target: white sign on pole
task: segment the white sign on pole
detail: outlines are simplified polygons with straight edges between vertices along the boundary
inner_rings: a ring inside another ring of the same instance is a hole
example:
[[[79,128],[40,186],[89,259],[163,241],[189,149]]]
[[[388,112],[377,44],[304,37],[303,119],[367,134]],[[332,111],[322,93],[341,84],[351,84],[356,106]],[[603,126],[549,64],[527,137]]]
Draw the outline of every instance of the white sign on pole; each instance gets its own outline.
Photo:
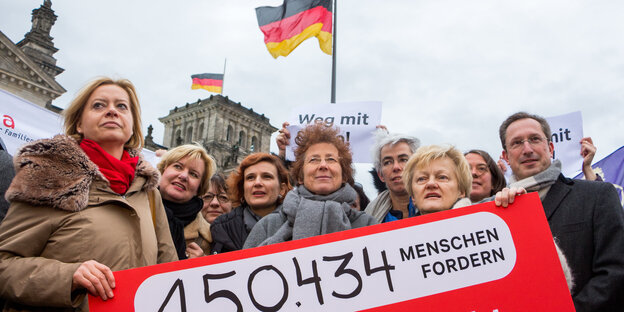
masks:
[[[293,148],[297,146],[294,141],[298,132],[308,125],[317,122],[321,122],[328,126],[337,126],[340,130],[342,137],[349,142],[352,154],[354,163],[369,163],[373,161],[370,158],[370,148],[374,143],[372,133],[380,123],[381,119],[381,102],[356,102],[352,103],[343,103],[319,105],[300,107],[294,109],[288,121],[290,125],[287,129],[290,131],[291,135],[290,145],[287,146],[286,153],[286,158],[290,160],[294,160]]]
[[[2,146],[9,154],[14,155],[21,146],[32,141],[44,138],[49,138],[57,134],[62,132],[62,118],[57,114],[18,97],[3,90],[0,90],[0,138]]]
[[[580,111],[570,113],[546,118],[551,128],[551,140],[554,145],[554,159],[559,159],[562,164],[562,172],[565,176],[574,177],[581,171],[583,159],[580,154],[580,142],[583,137],[583,129],[582,116]]]

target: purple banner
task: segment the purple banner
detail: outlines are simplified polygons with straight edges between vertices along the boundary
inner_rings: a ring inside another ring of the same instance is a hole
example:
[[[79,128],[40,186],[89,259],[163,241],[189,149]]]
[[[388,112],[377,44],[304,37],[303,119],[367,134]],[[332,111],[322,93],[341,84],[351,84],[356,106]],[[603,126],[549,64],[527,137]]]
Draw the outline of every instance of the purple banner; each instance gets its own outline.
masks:
[[[624,205],[624,191],[623,187],[624,183],[624,145],[612,153],[601,160],[593,164],[592,167],[594,170],[604,181],[612,183],[616,188],[622,204]],[[582,173],[574,177],[579,180],[582,176]]]

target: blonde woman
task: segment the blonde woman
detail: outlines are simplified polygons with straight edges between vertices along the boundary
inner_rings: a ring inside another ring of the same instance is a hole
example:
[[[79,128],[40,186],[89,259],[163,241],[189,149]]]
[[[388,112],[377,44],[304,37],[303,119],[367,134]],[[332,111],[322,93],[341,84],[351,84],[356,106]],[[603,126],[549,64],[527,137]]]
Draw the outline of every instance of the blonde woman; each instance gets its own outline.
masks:
[[[111,271],[121,270],[177,260],[157,186],[160,174],[139,155],[143,142],[141,129],[140,108],[135,89],[130,81],[99,78],[84,87],[65,111],[65,134],[27,144],[15,155],[16,176],[6,194],[11,206],[0,228],[0,295],[6,302],[4,311],[49,311],[88,311],[86,291],[105,300],[114,297],[115,281]]]
[[[187,144],[176,147],[164,154],[158,165],[158,169],[162,175],[159,187],[168,220],[172,238],[179,258],[181,259],[193,258],[209,254],[212,240],[210,233],[210,224],[205,220],[201,211],[203,207],[203,202],[199,195],[208,192],[211,177],[215,171],[215,160],[198,144]]]

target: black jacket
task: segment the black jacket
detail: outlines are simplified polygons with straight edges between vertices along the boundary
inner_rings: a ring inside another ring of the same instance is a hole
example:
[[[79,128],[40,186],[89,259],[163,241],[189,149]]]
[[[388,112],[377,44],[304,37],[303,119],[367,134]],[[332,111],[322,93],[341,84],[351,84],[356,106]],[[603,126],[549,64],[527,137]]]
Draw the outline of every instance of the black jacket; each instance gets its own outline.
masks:
[[[622,311],[624,304],[624,214],[615,189],[610,183],[569,179],[560,174],[556,183],[552,185],[542,202],[552,233],[568,260],[575,283],[572,293],[573,300],[577,311]]]
[[[211,245],[211,252],[214,254],[238,250],[242,249],[245,241],[251,229],[246,227],[244,220],[244,206],[240,206],[235,208],[230,212],[217,217],[211,226],[211,234],[213,241]]]

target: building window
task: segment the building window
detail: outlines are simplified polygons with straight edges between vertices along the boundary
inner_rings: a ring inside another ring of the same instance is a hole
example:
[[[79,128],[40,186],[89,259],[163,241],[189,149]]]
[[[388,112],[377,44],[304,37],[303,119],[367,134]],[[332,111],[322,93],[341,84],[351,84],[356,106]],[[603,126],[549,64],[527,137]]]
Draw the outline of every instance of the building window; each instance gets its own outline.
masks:
[[[173,146],[176,146],[181,144],[181,130],[179,129],[177,129],[173,138],[172,143]]]
[[[230,142],[232,139],[232,133],[233,131],[232,126],[228,125],[228,126],[226,134],[226,141]]]
[[[257,139],[254,135],[251,140],[251,144],[250,148],[251,152],[256,152],[257,150]]]
[[[184,140],[188,143],[192,142],[192,137],[193,131],[192,127],[189,127],[187,130],[186,140]]]
[[[199,127],[197,137],[197,141],[201,140],[204,135],[204,123],[201,123]]]
[[[238,143],[239,147],[244,148],[245,146],[245,135],[244,131],[240,131],[239,136]]]

